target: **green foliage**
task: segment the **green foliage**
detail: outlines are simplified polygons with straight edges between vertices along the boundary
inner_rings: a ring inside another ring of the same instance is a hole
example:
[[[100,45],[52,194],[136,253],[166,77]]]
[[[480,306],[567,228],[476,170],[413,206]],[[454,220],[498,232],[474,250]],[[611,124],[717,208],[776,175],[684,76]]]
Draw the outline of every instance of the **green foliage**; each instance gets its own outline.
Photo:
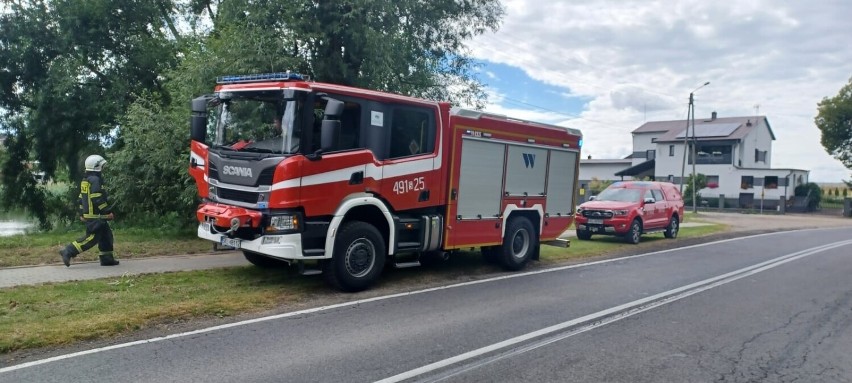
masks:
[[[117,213],[134,220],[142,222],[152,214],[159,217],[164,217],[176,214],[184,218],[183,220],[171,221],[181,227],[195,219],[192,210],[195,205],[196,197],[195,185],[187,171],[189,152],[187,132],[183,125],[186,119],[175,110],[166,111],[157,103],[143,97],[131,105],[123,123],[122,136],[123,146],[108,158],[109,163],[105,169],[105,177],[111,191]]]
[[[38,160],[48,179],[55,179],[58,173],[67,174],[69,181],[78,181],[82,172],[79,159],[93,153],[103,153],[103,146],[115,141],[114,131],[122,114],[140,91],[146,89],[161,91],[159,74],[175,62],[174,40],[169,39],[172,5],[166,0],[63,0],[52,1],[25,0],[5,3],[7,9],[0,16],[0,76],[0,107],[9,113],[4,119],[18,152],[6,160],[3,185],[10,196],[6,202],[21,204],[35,215],[43,226],[47,226],[48,213],[52,206],[26,179],[28,171],[20,166],[21,161]],[[57,168],[65,168],[68,172],[57,172]]]
[[[22,161],[39,160],[48,177],[64,176],[75,185],[82,174],[81,159],[92,153],[104,154],[110,162],[105,173],[119,212],[137,222],[173,213],[192,221],[195,198],[193,180],[187,175],[189,99],[212,91],[215,76],[290,70],[308,74],[315,80],[477,105],[484,97],[480,84],[471,76],[475,68],[463,43],[472,37],[497,28],[504,11],[498,0],[402,0],[393,2],[376,0],[344,0],[336,2],[252,0],[60,0],[50,1],[24,0],[8,3],[0,18],[0,93],[0,108],[10,112],[0,123],[6,125],[18,150],[4,164],[5,203],[25,205],[46,226],[51,213],[73,218],[74,189],[61,201],[49,202],[18,164]]]
[[[810,183],[803,184],[796,187],[794,191],[795,196],[804,197],[808,197],[808,208],[812,210],[816,208],[819,204],[822,199],[822,190],[818,184],[810,182]]]
[[[691,173],[687,178],[685,185],[683,196],[684,201],[685,205],[692,206],[693,176]],[[697,191],[703,189],[707,187],[707,183],[706,176],[698,172],[695,176],[695,190]],[[699,200],[701,199],[700,193],[696,193],[696,199]]]
[[[597,195],[613,183],[613,181],[609,180],[600,180],[594,176],[589,184],[589,192],[593,195]]]
[[[852,78],[848,83],[842,87],[837,95],[831,98],[824,98],[818,105],[818,114],[815,119],[815,123],[822,133],[821,142],[826,151],[840,161],[848,168],[852,168]]]

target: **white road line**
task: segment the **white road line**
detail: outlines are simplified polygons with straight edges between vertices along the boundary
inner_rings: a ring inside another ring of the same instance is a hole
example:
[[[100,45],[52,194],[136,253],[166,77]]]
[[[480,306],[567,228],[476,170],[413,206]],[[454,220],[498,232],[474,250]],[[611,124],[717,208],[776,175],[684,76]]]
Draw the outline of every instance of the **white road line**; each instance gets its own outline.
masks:
[[[852,244],[852,240],[846,240],[804,250],[782,256],[737,270],[617,306],[512,338],[386,378],[375,383],[394,383],[414,378],[438,370],[442,369],[494,352],[516,346],[534,339],[550,335],[552,337],[497,358],[487,359],[479,363],[472,364],[447,375],[443,375],[435,381],[461,373],[509,356],[535,349],[566,338],[616,321],[687,297],[781,265],[802,258],[828,250]],[[586,323],[590,324],[565,334],[555,334]],[[618,317],[611,318],[614,314]]]
[[[761,237],[825,229],[805,229],[801,230],[767,233],[722,240],[624,257],[533,271],[443,286],[364,299],[281,314],[242,321],[159,337],[118,344],[61,355],[11,366],[0,369],[0,373],[8,372],[49,363],[91,354],[185,337],[274,320],[358,305],[373,302],[468,286],[503,280],[590,266],[672,252],[697,248],[742,240],[747,240]]]

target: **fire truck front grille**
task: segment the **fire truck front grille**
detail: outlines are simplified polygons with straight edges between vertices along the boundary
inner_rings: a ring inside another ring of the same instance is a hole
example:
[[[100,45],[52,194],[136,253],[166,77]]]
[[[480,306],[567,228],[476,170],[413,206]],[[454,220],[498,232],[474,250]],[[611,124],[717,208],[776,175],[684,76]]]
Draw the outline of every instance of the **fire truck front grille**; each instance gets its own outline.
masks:
[[[265,169],[261,172],[254,186],[270,186],[273,184],[274,180],[275,167],[273,166]],[[211,163],[209,167],[208,174],[210,179],[220,180],[219,175],[218,169],[216,165]]]
[[[583,212],[583,216],[589,218],[603,218],[607,219],[613,217],[613,213],[611,211],[595,210],[584,210]]]
[[[258,202],[258,192],[253,192],[221,188],[217,188],[217,194],[219,198],[224,199],[235,201],[250,203],[254,204]]]
[[[274,177],[275,167],[270,167],[263,170],[260,175],[256,186],[264,185],[268,186],[273,184]]]

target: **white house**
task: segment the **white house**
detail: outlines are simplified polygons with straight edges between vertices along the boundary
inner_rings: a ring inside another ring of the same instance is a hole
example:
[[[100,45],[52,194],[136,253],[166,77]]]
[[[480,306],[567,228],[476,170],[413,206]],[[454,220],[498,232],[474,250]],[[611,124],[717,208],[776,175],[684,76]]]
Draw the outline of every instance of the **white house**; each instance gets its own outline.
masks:
[[[695,171],[707,177],[708,187],[697,191],[710,206],[718,206],[719,196],[724,196],[726,207],[732,207],[776,209],[781,198],[788,200],[793,196],[795,187],[808,182],[809,170],[771,168],[772,142],[776,139],[766,116],[755,116],[718,118],[714,111],[710,119],[696,119],[694,134],[691,126],[687,126],[687,120],[647,122],[633,131],[633,153],[627,158],[632,166],[613,173],[616,177],[648,178],[681,184],[681,173],[687,179],[692,172],[692,157],[689,152],[684,158],[684,150],[694,138],[696,145],[696,156]],[[581,160],[581,175],[586,164]]]

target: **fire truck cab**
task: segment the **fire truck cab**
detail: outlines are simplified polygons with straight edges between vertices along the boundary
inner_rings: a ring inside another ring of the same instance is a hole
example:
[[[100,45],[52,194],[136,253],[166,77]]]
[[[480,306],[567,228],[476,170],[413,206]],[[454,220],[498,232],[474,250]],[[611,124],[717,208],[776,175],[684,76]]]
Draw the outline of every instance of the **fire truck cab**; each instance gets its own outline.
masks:
[[[307,273],[321,272],[330,284],[344,291],[364,290],[375,282],[387,261],[399,267],[413,266],[456,249],[481,248],[483,253],[509,270],[519,270],[538,255],[539,243],[555,240],[572,224],[579,155],[583,135],[577,130],[453,107],[449,104],[356,88],[309,81],[304,77],[290,73],[218,77],[215,92],[192,100],[190,174],[195,180],[202,202],[197,211],[198,236],[224,246],[240,249],[249,261],[263,268],[294,263]]]

